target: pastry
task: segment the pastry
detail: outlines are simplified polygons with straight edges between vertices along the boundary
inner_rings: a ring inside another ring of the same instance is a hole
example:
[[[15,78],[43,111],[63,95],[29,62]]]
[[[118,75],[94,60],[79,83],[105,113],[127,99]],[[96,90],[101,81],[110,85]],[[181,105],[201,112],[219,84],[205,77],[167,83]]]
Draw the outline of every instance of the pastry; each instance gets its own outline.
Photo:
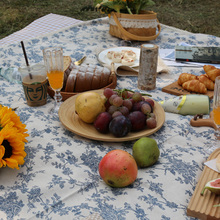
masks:
[[[194,79],[192,80],[187,81],[182,84],[182,88],[188,91],[193,92],[204,94],[207,92],[207,89],[204,84],[199,81],[199,80]]]
[[[215,66],[209,65],[204,65],[203,68],[206,73],[210,79],[214,82],[215,82],[215,78],[219,76],[220,76],[220,69],[216,68]]]
[[[209,78],[206,74],[202,74],[204,75],[201,75],[197,77],[199,81],[205,85],[208,90],[212,90],[213,92],[214,88],[214,84],[215,85],[213,81],[210,79]]]
[[[196,79],[198,77],[194,75],[189,73],[181,73],[178,79],[178,84],[181,85],[185,82],[186,82],[190,80]]]

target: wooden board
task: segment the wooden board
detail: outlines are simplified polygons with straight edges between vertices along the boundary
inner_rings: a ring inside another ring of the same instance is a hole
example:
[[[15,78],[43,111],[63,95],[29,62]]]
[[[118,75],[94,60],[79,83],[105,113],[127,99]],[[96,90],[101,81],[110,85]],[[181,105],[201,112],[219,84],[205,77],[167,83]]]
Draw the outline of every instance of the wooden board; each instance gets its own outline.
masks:
[[[197,182],[196,188],[191,199],[187,209],[187,215],[190,216],[200,219],[205,220],[215,220],[220,219],[220,207],[213,207],[213,205],[215,205],[220,204],[220,195],[216,195],[208,190],[206,189],[203,196],[201,195],[200,194],[206,183],[213,179],[220,178],[220,173],[217,172],[206,166],[205,166],[198,183]],[[216,158],[220,153],[220,148],[218,148],[209,156],[208,160],[211,160]]]
[[[155,101],[154,102],[154,114],[156,115],[157,121],[157,125],[155,128],[151,129],[146,129],[136,132],[129,132],[127,136],[118,138],[114,136],[110,133],[106,134],[99,133],[95,128],[93,124],[88,124],[82,121],[75,112],[75,100],[77,96],[77,95],[69,98],[61,104],[59,111],[59,118],[64,127],[76,134],[89,139],[101,141],[112,142],[119,142],[135,140],[142,137],[151,135],[152,134],[156,132],[161,128],[165,121],[165,113],[163,109],[160,104]],[[103,94],[103,90],[93,90],[99,94]]]
[[[199,93],[188,92],[188,91],[183,89],[180,85],[179,86],[176,80],[174,83],[172,83],[167,86],[163,88],[162,87],[162,91],[167,93],[179,96],[180,95],[194,94],[198,94]],[[208,95],[211,100],[213,97],[213,93],[215,92],[208,90],[206,94],[203,95]]]

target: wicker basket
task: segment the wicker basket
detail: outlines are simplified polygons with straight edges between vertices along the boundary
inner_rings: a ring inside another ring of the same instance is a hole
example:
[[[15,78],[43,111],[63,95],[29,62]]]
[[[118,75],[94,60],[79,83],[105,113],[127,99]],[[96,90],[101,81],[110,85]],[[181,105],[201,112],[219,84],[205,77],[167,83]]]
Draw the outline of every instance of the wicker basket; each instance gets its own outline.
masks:
[[[101,89],[109,88],[113,89],[116,88],[117,84],[117,77],[115,73],[114,66],[114,64],[112,64],[111,75],[110,74],[111,79],[111,82],[105,87],[101,88],[97,88],[94,90]],[[66,92],[62,90],[61,89],[62,101],[64,101],[72,96],[79,94],[80,93],[74,92]],[[47,91],[48,93],[51,98],[54,98],[54,94],[55,94],[53,89],[48,84]]]
[[[127,14],[111,12],[109,20],[110,26],[109,33],[113,36],[126,40],[147,41],[153,40],[157,38],[159,36],[161,29],[159,22],[157,18],[157,14],[151,11],[141,11],[141,13],[139,14]]]

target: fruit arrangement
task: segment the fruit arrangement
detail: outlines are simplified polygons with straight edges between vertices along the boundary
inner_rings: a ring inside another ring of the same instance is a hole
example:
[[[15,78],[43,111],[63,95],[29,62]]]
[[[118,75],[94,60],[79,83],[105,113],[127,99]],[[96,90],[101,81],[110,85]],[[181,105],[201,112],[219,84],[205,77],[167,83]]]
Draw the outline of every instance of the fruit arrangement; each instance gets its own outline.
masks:
[[[105,111],[99,114],[94,122],[94,128],[101,133],[106,133],[110,132],[116,137],[123,137],[127,135],[131,131],[140,131],[144,129],[154,129],[157,125],[156,116],[153,111],[154,111],[154,102],[152,99],[143,97],[147,94],[142,94],[138,92],[134,92],[130,90],[125,89],[117,90],[106,88],[103,93],[106,99],[105,104]]]
[[[142,137],[134,143],[132,151],[132,155],[125,151],[120,149],[116,149],[109,152],[102,158],[100,162],[98,167],[100,176],[106,184],[112,187],[125,187],[131,184],[136,180],[138,172],[138,168],[144,168],[149,167],[155,164],[159,160],[160,152],[157,143],[154,139],[147,137]]]

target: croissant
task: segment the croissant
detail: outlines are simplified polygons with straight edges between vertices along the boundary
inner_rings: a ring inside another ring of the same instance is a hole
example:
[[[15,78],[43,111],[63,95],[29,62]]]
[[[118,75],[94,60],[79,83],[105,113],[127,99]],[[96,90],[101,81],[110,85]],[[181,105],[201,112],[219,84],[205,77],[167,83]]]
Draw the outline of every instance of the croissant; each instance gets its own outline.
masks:
[[[213,81],[211,79],[210,80],[206,74],[202,74],[204,75],[201,75],[197,77],[200,82],[203,83],[208,90],[214,90],[214,85],[215,85]]]
[[[193,92],[205,94],[207,91],[207,89],[204,84],[199,81],[199,80],[194,79],[183,83],[182,86],[182,88],[190,92]]]
[[[209,65],[204,65],[203,68],[206,73],[210,79],[214,82],[215,82],[215,78],[219,76],[220,76],[220,69],[216,68],[215,66]]]
[[[185,82],[186,82],[190,80],[196,79],[198,77],[194,75],[189,73],[181,73],[178,79],[178,84],[181,85]]]

